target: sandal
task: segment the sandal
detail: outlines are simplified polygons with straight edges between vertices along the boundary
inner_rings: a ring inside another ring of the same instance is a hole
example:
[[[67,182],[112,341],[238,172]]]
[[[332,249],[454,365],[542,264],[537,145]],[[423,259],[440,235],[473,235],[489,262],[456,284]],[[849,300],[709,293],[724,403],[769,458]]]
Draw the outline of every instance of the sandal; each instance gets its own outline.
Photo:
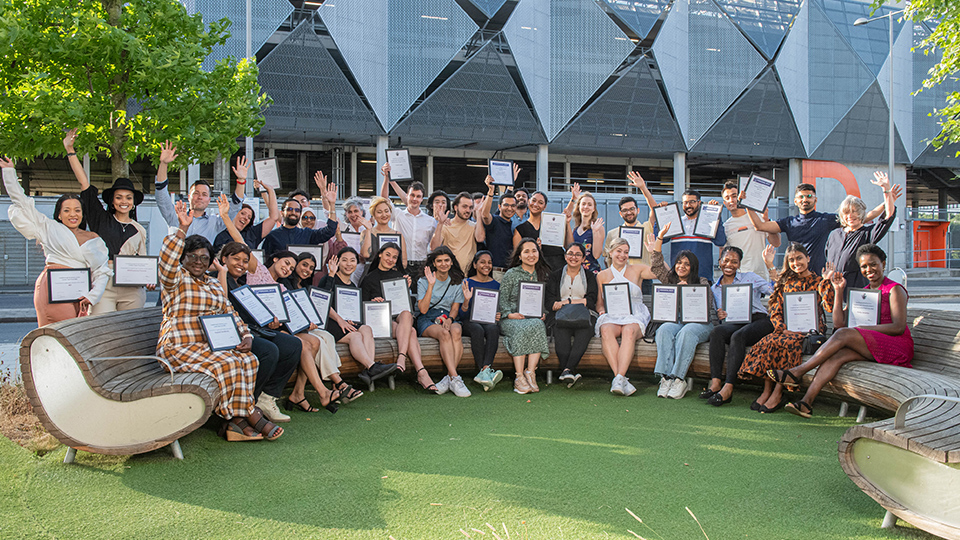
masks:
[[[283,429],[278,426],[266,418],[266,417],[258,407],[255,407],[253,413],[248,417],[248,421],[253,423],[253,429],[257,431],[266,439],[270,441],[276,440],[278,438],[283,434]]]
[[[420,384],[421,388],[426,391],[430,393],[437,394],[439,393],[438,389],[434,383],[432,383],[428,386],[424,386],[423,383],[418,380],[418,384]],[[422,367],[417,370],[417,374],[421,371],[427,372],[425,367]],[[429,378],[429,373],[428,376]]]
[[[758,409],[761,414],[766,414],[775,412],[779,410],[785,406],[786,400],[782,398],[778,404],[771,408],[769,408],[764,405],[759,405],[759,409]]]
[[[263,440],[263,435],[259,433],[243,418],[234,418],[223,422],[219,432],[219,436],[224,436],[226,440],[230,442],[250,441]]]
[[[802,378],[799,378],[788,370],[778,370],[768,369],[766,372],[767,377],[773,380],[773,381],[781,384],[790,391],[795,391],[800,388],[802,382]],[[787,378],[792,379],[792,383],[787,381]]]
[[[405,362],[401,363],[400,361],[400,357],[404,357],[405,359],[410,358],[404,353],[399,353],[397,357],[396,367],[396,371],[402,373],[406,372],[405,371]]]
[[[284,405],[285,410],[289,411],[295,408],[302,412],[312,413],[319,412],[319,409],[312,407],[309,403],[306,398],[301,399],[300,401],[294,402],[288,397],[285,402]]]
[[[341,379],[341,381],[334,386],[340,393],[340,400],[342,404],[346,404],[357,399],[363,395],[364,395],[362,391],[356,389]]]
[[[785,407],[786,410],[791,413],[804,418],[811,418],[813,410],[811,406],[804,401],[800,401],[788,404]]]
[[[335,388],[330,391],[329,402],[325,405],[321,405],[332,414],[334,414],[338,411],[339,407],[337,400],[341,399],[342,395],[339,389]]]

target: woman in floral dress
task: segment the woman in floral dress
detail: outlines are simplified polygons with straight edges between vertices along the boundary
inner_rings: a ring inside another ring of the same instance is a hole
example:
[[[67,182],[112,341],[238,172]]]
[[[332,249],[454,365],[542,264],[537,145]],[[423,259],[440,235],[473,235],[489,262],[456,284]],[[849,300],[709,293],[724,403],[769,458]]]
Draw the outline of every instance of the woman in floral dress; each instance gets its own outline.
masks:
[[[504,344],[509,354],[513,357],[516,373],[514,391],[521,394],[540,391],[536,382],[536,371],[540,358],[549,356],[549,349],[544,318],[526,317],[518,312],[520,283],[525,281],[532,282],[546,282],[549,276],[549,270],[543,258],[538,242],[531,238],[525,238],[516,246],[511,262],[511,267],[502,277],[498,307],[501,314],[500,325]]]

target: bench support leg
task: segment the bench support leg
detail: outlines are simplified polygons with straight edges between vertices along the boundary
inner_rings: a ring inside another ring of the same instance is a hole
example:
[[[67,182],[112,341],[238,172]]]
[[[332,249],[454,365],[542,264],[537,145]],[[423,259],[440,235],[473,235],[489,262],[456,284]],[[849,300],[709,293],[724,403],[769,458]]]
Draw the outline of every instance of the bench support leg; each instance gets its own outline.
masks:
[[[546,373],[546,384],[550,386],[553,382],[553,370],[549,369],[548,369]]]
[[[368,386],[368,391],[372,393],[373,392],[375,391],[375,382],[373,381],[372,380]]]
[[[394,390],[395,390],[395,379],[394,375],[389,375],[387,380],[389,389]]]
[[[179,460],[183,460],[184,456],[180,445],[179,440],[175,440],[169,445],[171,450],[174,457]]]
[[[687,377],[686,380],[688,390],[692,390],[694,387],[694,381],[692,377]]]
[[[844,417],[848,414],[849,404],[846,402],[841,402],[838,416],[840,417]]]
[[[862,423],[866,420],[867,412],[867,407],[862,405],[861,405],[856,419],[857,423]]]
[[[75,448],[69,447],[66,453],[64,460],[64,464],[69,464],[74,462],[77,451]]]
[[[881,528],[886,529],[895,527],[898,519],[896,515],[889,511],[887,511],[882,521]]]

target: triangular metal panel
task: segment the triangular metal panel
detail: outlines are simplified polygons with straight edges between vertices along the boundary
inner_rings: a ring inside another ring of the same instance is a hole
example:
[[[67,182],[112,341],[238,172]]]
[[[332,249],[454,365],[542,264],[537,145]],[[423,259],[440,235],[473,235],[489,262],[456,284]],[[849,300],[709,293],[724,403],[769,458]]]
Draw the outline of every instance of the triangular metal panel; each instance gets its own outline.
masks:
[[[773,58],[784,38],[791,23],[800,11],[801,0],[715,0],[730,17],[746,34],[763,55],[768,59]]]
[[[840,33],[876,77],[889,53],[889,29],[888,22],[890,18],[855,27],[854,23],[857,19],[881,16],[898,10],[890,7],[881,7],[872,15],[873,9],[870,2],[858,2],[846,0],[819,0],[819,4],[828,18],[836,27]],[[894,24],[894,39],[896,40],[904,26],[899,16],[893,16]]]
[[[520,0],[503,29],[522,78],[547,137],[552,140],[622,62],[634,49],[634,45],[595,2],[578,0],[558,0],[547,2],[540,0]]]
[[[654,153],[661,152],[668,153],[686,150],[678,127],[670,112],[664,97],[648,65],[651,60],[642,58],[613,84],[570,124],[551,144],[552,148],[588,149]]]
[[[956,157],[960,151],[960,143],[954,143],[945,145],[938,150],[930,144],[914,162],[914,166],[923,167],[933,167],[956,168],[960,167],[960,157]]]
[[[706,131],[766,65],[766,61],[711,0],[677,0],[672,7],[653,47],[669,95],[687,146],[693,146]]]
[[[389,131],[470,39],[479,27],[453,0],[327,0],[317,10],[383,127]]]
[[[914,121],[914,99],[911,92],[920,86],[914,86],[914,77],[910,76],[915,72],[913,65],[914,57],[911,51],[914,41],[914,31],[901,32],[895,40],[893,57],[895,70],[893,79],[894,89],[893,101],[895,126],[898,132],[905,143],[910,162],[917,157],[927,145],[915,136]],[[886,103],[890,104],[890,55],[888,54],[879,73],[877,80]],[[911,29],[922,29],[919,25],[911,25]]]
[[[648,35],[663,11],[669,7],[671,0],[603,0],[613,13],[642,39]]]
[[[857,102],[811,155],[811,159],[843,162],[864,163],[886,163],[888,159],[888,120],[889,110],[878,85],[875,81]],[[899,163],[909,162],[908,157],[900,138],[895,133],[895,161]]]
[[[795,125],[780,84],[772,67],[764,73],[721,117],[717,122],[698,142],[692,149],[691,153],[734,155],[779,158],[802,158],[807,156]]]
[[[231,33],[224,45],[215,47],[203,64],[204,69],[211,70],[216,62],[230,56],[238,59],[246,56],[245,28],[246,22],[246,10],[244,2],[233,0],[181,0],[189,13],[201,13],[205,24],[227,17],[232,23],[229,29]],[[293,5],[287,0],[259,0],[252,3],[251,24],[251,35],[252,49],[254,56],[277,29],[294,11]]]
[[[409,140],[420,141],[434,139],[474,142],[484,141],[502,143],[501,147],[514,146],[521,144],[543,144],[547,142],[545,136],[500,57],[495,45],[491,42],[487,44],[454,73],[419,106],[391,131],[391,135],[405,137]]]
[[[943,149],[933,153],[929,143],[941,132],[940,119],[934,111],[945,107],[948,94],[960,90],[960,84],[954,78],[949,78],[941,83],[930,88],[923,88],[923,82],[928,76],[929,70],[942,59],[942,52],[939,50],[924,54],[923,40],[931,34],[925,26],[917,25],[914,27],[912,61],[911,90],[923,89],[910,98],[909,102],[912,106],[912,119],[914,151],[914,159],[918,160],[925,156],[946,154]],[[895,85],[904,72],[902,63],[898,63],[895,73]]]
[[[313,137],[321,136],[334,137],[341,134],[382,134],[382,129],[314,31],[312,22],[306,19],[259,63],[259,81],[263,89],[273,100],[262,133],[270,132],[277,136],[307,132]]]
[[[489,17],[493,17],[504,4],[507,0],[469,0],[471,4],[472,4],[478,8]]]

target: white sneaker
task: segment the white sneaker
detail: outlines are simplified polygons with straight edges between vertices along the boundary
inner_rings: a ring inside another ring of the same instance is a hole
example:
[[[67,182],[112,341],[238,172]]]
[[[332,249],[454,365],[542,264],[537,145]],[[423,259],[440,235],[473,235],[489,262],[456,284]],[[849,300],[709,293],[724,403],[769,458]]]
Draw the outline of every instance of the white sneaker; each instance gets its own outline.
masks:
[[[657,393],[657,397],[662,398],[666,398],[671,388],[673,383],[673,379],[667,379],[666,377],[662,377]]]
[[[500,382],[503,378],[503,373],[501,370],[491,371],[489,375],[488,384],[484,386],[484,391],[488,391],[493,389],[496,384]]]
[[[629,396],[635,393],[637,390],[629,381],[627,378],[624,378],[623,385],[623,392],[625,396]]]
[[[448,374],[442,379],[436,383],[437,393],[439,395],[446,393],[450,388],[451,384],[451,380]]]
[[[612,383],[610,391],[617,395],[624,395],[624,383],[626,382],[625,378],[621,375],[616,375]]]
[[[461,376],[458,376],[450,380],[450,390],[458,397],[470,397],[471,393],[465,384]]]
[[[668,398],[675,399],[680,399],[684,397],[688,390],[688,386],[687,382],[683,379],[674,379],[671,387],[667,395]]]
[[[276,397],[270,396],[262,392],[255,406],[260,408],[264,415],[270,420],[275,423],[280,423],[289,422],[291,417],[281,412],[276,403]]]

